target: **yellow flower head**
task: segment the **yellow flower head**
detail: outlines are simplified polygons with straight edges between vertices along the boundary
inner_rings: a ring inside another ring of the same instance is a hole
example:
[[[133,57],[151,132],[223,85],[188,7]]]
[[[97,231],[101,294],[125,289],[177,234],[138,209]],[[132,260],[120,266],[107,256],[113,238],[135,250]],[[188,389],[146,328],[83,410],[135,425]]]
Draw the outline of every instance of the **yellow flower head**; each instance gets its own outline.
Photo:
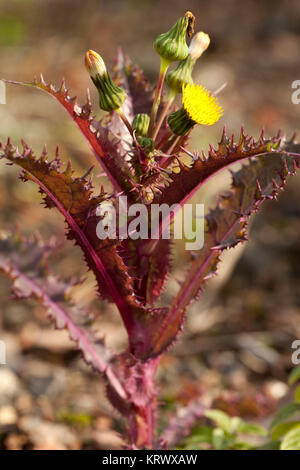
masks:
[[[184,84],[182,90],[183,95],[182,100],[183,106],[189,117],[193,121],[198,124],[205,125],[212,125],[218,121],[223,114],[223,109],[219,104],[216,98],[207,90],[203,86],[199,85],[189,84]]]

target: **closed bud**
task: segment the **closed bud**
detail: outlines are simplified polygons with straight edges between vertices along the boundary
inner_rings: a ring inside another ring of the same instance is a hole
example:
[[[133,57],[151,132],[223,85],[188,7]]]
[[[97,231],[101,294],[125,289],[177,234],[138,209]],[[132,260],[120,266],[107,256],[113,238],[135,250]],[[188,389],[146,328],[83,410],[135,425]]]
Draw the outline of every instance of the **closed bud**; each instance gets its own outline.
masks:
[[[132,128],[135,132],[137,136],[146,137],[147,135],[150,121],[150,117],[146,114],[144,113],[140,113],[142,114],[137,114],[134,118],[132,125]]]
[[[175,25],[167,32],[159,35],[154,43],[154,48],[160,56],[164,60],[169,63],[174,61],[183,60],[187,57],[188,53],[188,47],[186,41],[186,32],[190,36],[192,35],[195,18],[193,14],[188,11],[183,17],[179,19]]]
[[[186,135],[192,128],[195,124],[195,122],[189,118],[189,117],[185,109],[183,107],[178,110],[170,114],[168,118],[168,124],[171,130],[174,134],[179,136]]]
[[[101,56],[94,51],[90,50],[86,53],[85,58],[85,65],[88,72],[92,79],[96,79],[98,75],[102,78],[107,72],[107,70],[104,62]]]
[[[182,86],[188,83],[193,83],[192,74],[194,64],[191,60],[189,55],[185,60],[181,61],[175,69],[171,71],[166,74],[166,82],[170,89],[172,95],[174,96],[182,92]]]
[[[154,151],[154,141],[152,138],[139,136],[138,135],[137,140],[138,142],[144,151],[144,152],[148,154]]]
[[[121,107],[127,96],[125,90],[115,84],[111,78],[103,60],[100,55],[90,49],[86,54],[85,59],[85,64],[88,72],[99,93],[99,105],[102,110],[107,111],[111,111],[119,109]]]
[[[182,61],[178,65],[174,70],[167,73],[166,76],[166,82],[170,88],[171,94],[174,96],[182,92],[182,86],[189,83],[193,84],[192,73],[195,64],[198,59],[202,54],[208,47],[210,43],[210,38],[206,33],[200,32],[193,37],[189,47],[189,55]]]
[[[194,36],[191,41],[189,48],[189,56],[191,59],[191,61],[195,63],[198,59],[209,46],[210,42],[210,40],[209,35],[203,32],[199,32],[194,35]]]

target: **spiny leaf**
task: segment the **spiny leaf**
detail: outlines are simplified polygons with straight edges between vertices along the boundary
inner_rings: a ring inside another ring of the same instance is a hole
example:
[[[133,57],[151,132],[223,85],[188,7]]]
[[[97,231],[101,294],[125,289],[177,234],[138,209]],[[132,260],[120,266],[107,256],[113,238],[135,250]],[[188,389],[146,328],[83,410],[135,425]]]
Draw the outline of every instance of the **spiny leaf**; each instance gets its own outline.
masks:
[[[138,66],[134,65],[127,55],[124,57],[122,50],[119,48],[114,68],[114,77],[119,85],[126,89],[128,95],[127,108],[125,102],[125,112],[127,111],[129,119],[140,113],[145,113],[150,114],[153,101],[153,88],[146,78],[144,76],[142,71]],[[128,113],[127,109],[130,109],[130,113]]]
[[[135,280],[134,284],[134,288],[137,298],[144,304],[148,304],[153,305],[163,292],[167,281],[171,265],[171,255],[172,241],[169,239],[159,239],[154,249],[149,252],[143,252],[144,240],[126,240],[124,244],[124,251],[119,253],[125,260],[125,264],[127,265],[132,276]]]
[[[86,139],[95,156],[107,175],[113,186],[117,192],[131,188],[128,176],[130,169],[124,158],[124,154],[127,150],[120,139],[116,139],[114,135],[109,130],[102,127],[101,122],[96,120],[93,116],[92,106],[90,100],[89,91],[87,91],[87,102],[83,105],[79,105],[76,100],[76,97],[71,97],[63,79],[60,87],[56,88],[52,83],[46,83],[42,75],[39,80],[35,78],[33,82],[20,82],[5,80],[6,83],[28,86],[40,89],[48,93],[56,99],[64,108],[76,124]]]
[[[130,275],[127,267],[118,252],[116,241],[108,239],[100,240],[97,235],[96,227],[100,219],[96,214],[96,207],[108,196],[103,193],[96,197],[92,195],[91,181],[87,180],[85,176],[81,178],[73,178],[70,164],[64,171],[60,171],[61,164],[58,156],[52,161],[48,161],[44,152],[40,158],[36,158],[31,149],[25,146],[22,153],[9,142],[4,148],[0,147],[0,159],[5,158],[10,162],[18,165],[24,170],[21,176],[23,180],[30,180],[36,183],[45,196],[44,200],[47,207],[56,207],[64,217],[69,227],[68,238],[73,240],[81,247],[88,265],[95,275],[100,293],[103,298],[114,301],[119,310],[129,335],[131,353],[145,357],[151,348],[150,341],[152,328],[156,328],[165,313],[164,309],[152,309],[148,310],[137,299],[134,290],[133,279]]]
[[[96,197],[92,196],[91,183],[84,177],[75,179],[72,175],[72,170],[69,164],[64,171],[60,171],[60,162],[57,156],[53,161],[46,160],[44,153],[40,158],[36,158],[31,149],[25,146],[22,154],[9,142],[0,154],[0,158],[5,158],[23,168],[22,178],[34,181],[46,196],[44,200],[48,207],[56,206],[64,217],[69,227],[68,237],[75,240],[82,249],[89,267],[93,270],[99,286],[99,290],[104,299],[114,300],[120,307],[124,308],[127,301],[130,305],[138,306],[133,294],[132,281],[114,243],[108,239],[102,241],[97,237],[96,228],[99,218],[95,215],[96,207],[107,197],[103,193]]]
[[[120,48],[119,50],[114,67],[114,79],[117,84],[126,90],[128,96],[122,106],[122,110],[130,123],[132,123],[135,114],[143,112],[150,112],[151,108],[153,91],[149,82],[145,79],[141,70],[131,62],[129,58],[124,56]],[[134,169],[136,160],[133,154],[132,138],[123,122],[120,118],[117,113],[111,113],[104,116],[100,123],[93,125],[93,127],[100,129],[100,133],[96,135],[106,149],[109,156],[117,163],[119,168],[128,176],[130,182],[121,181],[122,189],[131,190],[130,180],[134,178],[135,173]],[[109,149],[103,144],[108,142],[108,137],[103,130],[110,131],[110,141],[114,137],[113,145]]]
[[[272,139],[264,139],[263,133],[258,141],[254,141],[253,137],[249,138],[244,134],[243,128],[242,128],[238,144],[234,143],[234,138],[228,139],[224,128],[222,137],[217,149],[214,149],[211,145],[208,152],[208,156],[204,155],[202,159],[199,155],[195,155],[192,165],[188,166],[182,163],[180,165],[180,171],[177,173],[172,173],[165,186],[157,196],[154,202],[165,203],[171,205],[175,203],[182,205],[188,201],[199,188],[202,184],[219,171],[227,166],[244,159],[275,151],[280,144],[280,136],[278,135]]]
[[[127,97],[122,107],[123,112],[131,124],[136,114],[141,113],[150,113],[153,99],[153,90],[150,84],[145,78],[142,71],[132,63],[128,56],[124,56],[119,48],[114,67],[114,79],[118,85],[125,89],[127,93]],[[128,157],[125,161],[131,166],[132,175],[128,174],[132,178],[141,173],[140,160],[144,160],[145,156],[143,151],[139,146],[138,142],[135,142],[135,146],[132,145],[132,139],[127,129],[116,113],[112,113],[105,118],[105,125],[112,133],[122,139],[123,145],[126,148]],[[138,191],[131,194],[131,196],[138,197]],[[139,151],[140,157],[138,155]]]
[[[102,338],[97,337],[90,328],[91,316],[85,311],[75,306],[71,301],[69,292],[76,282],[73,278],[66,282],[51,273],[47,261],[55,246],[53,239],[48,243],[43,242],[40,237],[32,236],[28,238],[22,237],[17,233],[11,234],[0,237],[0,271],[12,280],[12,293],[19,299],[32,297],[38,300],[47,310],[48,315],[58,329],[67,329],[71,338],[76,344],[84,359],[94,370],[103,374],[108,378],[115,390],[121,397],[125,398],[125,392],[114,372],[112,366],[113,355],[106,347]]]
[[[244,166],[237,172],[233,174],[233,183],[231,193],[225,197],[221,197],[216,208],[206,216],[207,228],[204,246],[198,253],[194,253],[191,260],[189,269],[179,290],[164,320],[153,334],[153,354],[159,354],[174,341],[182,325],[186,308],[190,302],[197,299],[207,279],[214,275],[219,261],[221,252],[227,248],[233,247],[238,243],[246,240],[247,222],[252,213],[257,211],[263,201],[267,199],[276,199],[279,191],[285,187],[287,175],[293,175],[300,164],[300,155],[293,157],[288,157],[283,154],[268,154]],[[298,152],[298,146],[292,142],[287,142],[284,149],[288,152]]]
[[[147,268],[146,273],[143,279],[143,282],[145,286],[145,291],[144,296],[147,302],[148,302],[152,305],[159,298],[163,291],[165,287],[168,277],[171,265],[171,252],[172,244],[169,239],[162,239],[158,241],[158,242],[154,250],[148,258],[147,263]]]
[[[105,159],[109,162],[109,166],[119,185],[119,189],[126,193],[130,202],[134,194],[130,191],[135,188],[135,184],[134,180],[135,176],[135,172],[129,156],[131,152],[131,142],[128,141],[128,131],[127,134],[126,139],[122,137],[123,135],[121,130],[118,135],[110,131],[111,127],[113,121],[107,117],[105,117],[99,122],[94,123],[93,132],[94,130],[98,139],[101,140],[103,149],[105,153]],[[119,115],[115,117],[120,121]],[[121,122],[123,129],[125,125]]]

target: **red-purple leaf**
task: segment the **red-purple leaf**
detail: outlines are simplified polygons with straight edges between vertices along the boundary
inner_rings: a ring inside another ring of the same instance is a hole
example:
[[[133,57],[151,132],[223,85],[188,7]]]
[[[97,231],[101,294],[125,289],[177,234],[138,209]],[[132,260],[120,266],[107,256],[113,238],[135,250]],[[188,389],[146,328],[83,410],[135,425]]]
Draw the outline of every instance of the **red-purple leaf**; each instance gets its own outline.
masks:
[[[125,112],[127,112],[127,116],[131,119],[137,114],[142,113],[150,114],[153,101],[153,88],[144,75],[142,71],[138,66],[134,65],[127,55],[124,57],[122,50],[119,49],[114,68],[114,78],[120,86],[126,89],[128,96],[127,107],[125,101]]]
[[[172,241],[169,239],[160,239],[155,246],[154,250],[148,254],[140,252],[138,247],[137,250],[137,255],[132,259],[133,264],[132,268],[135,276],[137,279],[135,283],[135,289],[137,297],[143,302],[152,306],[162,293],[165,287],[171,266],[171,255]],[[140,246],[143,246],[143,239],[140,243]]]
[[[242,167],[242,169],[233,174],[233,182],[231,191],[228,196],[220,198],[217,207],[206,216],[207,228],[204,245],[202,249],[191,257],[190,265],[178,292],[167,314],[157,329],[153,332],[152,347],[153,356],[159,354],[173,342],[182,326],[186,308],[192,301],[197,299],[207,279],[215,274],[220,255],[224,249],[234,247],[237,243],[245,241],[248,221],[249,217],[258,210],[262,202],[266,199],[276,199],[279,192],[285,186],[287,176],[294,174],[296,169],[300,167],[300,155],[292,157],[287,156],[283,153],[272,153],[259,158]],[[292,153],[299,152],[299,145],[289,142],[284,145],[285,150]]]
[[[53,241],[46,244],[38,237],[22,238],[18,233],[0,238],[0,271],[12,280],[12,291],[17,299],[32,297],[36,299],[46,308],[48,316],[55,324],[56,328],[61,329],[66,328],[72,340],[76,343],[77,347],[81,352],[85,361],[96,371],[104,374],[115,391],[121,398],[125,398],[126,394],[113,369],[112,363],[113,355],[105,346],[103,339],[93,333],[89,324],[90,316],[87,312],[76,307],[70,300],[69,291],[74,284],[73,280],[66,282],[51,273],[46,260],[54,247]]]
[[[164,188],[160,188],[160,193],[156,193],[154,203],[164,204],[165,203],[170,206],[175,203],[183,206],[207,180],[226,167],[236,162],[247,158],[269,153],[277,150],[280,144],[280,139],[279,135],[271,139],[264,139],[263,134],[258,141],[246,137],[242,128],[238,144],[234,143],[233,137],[230,139],[226,137],[225,128],[217,150],[211,146],[207,156],[203,159],[196,155],[191,167],[181,163],[180,166],[180,172],[170,174],[169,180],[164,179],[160,184],[164,184]],[[164,227],[164,221],[162,221],[162,227]]]
[[[64,217],[69,227],[68,237],[75,240],[83,251],[88,265],[93,271],[97,280],[100,294],[106,299],[114,301],[119,309],[126,325],[129,329],[133,327],[132,310],[135,308],[139,309],[140,305],[134,295],[133,282],[121,257],[119,256],[115,242],[109,239],[101,240],[97,237],[96,230],[97,223],[100,219],[95,215],[96,207],[106,198],[105,194],[101,194],[97,197],[92,196],[91,183],[85,177],[79,178],[73,178],[70,164],[64,171],[60,171],[60,162],[57,157],[49,163],[43,154],[38,160],[27,146],[21,154],[16,147],[14,147],[9,143],[0,154],[0,158],[5,158],[24,169],[22,179],[29,179],[35,182],[46,196],[45,202],[48,207],[56,206]]]
[[[55,98],[64,108],[76,124],[86,139],[95,156],[107,175],[113,186],[117,192],[131,188],[130,181],[130,168],[124,158],[124,154],[127,150],[119,139],[107,129],[101,126],[101,122],[94,119],[88,90],[86,103],[82,105],[77,104],[76,97],[70,97],[69,90],[66,88],[64,80],[58,89],[50,82],[48,85],[41,76],[40,80],[35,79],[34,82],[20,82],[5,80],[8,83],[33,87],[45,91]],[[119,120],[124,129],[124,125],[118,116],[115,117]]]
[[[137,299],[134,289],[134,281],[118,251],[116,240],[105,239],[101,240],[97,237],[96,226],[100,219],[96,214],[96,206],[105,199],[106,195],[93,196],[91,182],[84,177],[75,179],[72,175],[72,170],[69,164],[64,171],[60,171],[60,162],[57,156],[53,161],[48,162],[44,153],[40,158],[36,158],[31,149],[25,146],[22,154],[9,142],[4,148],[0,147],[0,159],[5,158],[10,162],[18,165],[24,170],[21,176],[23,180],[30,180],[36,183],[45,196],[44,200],[47,207],[56,207],[64,217],[68,225],[68,238],[74,240],[82,249],[88,266],[95,274],[101,296],[106,299],[111,300],[115,303],[119,310],[129,335],[130,349],[136,355],[145,357],[151,349],[151,332],[161,320],[164,310],[147,310],[143,304]]]

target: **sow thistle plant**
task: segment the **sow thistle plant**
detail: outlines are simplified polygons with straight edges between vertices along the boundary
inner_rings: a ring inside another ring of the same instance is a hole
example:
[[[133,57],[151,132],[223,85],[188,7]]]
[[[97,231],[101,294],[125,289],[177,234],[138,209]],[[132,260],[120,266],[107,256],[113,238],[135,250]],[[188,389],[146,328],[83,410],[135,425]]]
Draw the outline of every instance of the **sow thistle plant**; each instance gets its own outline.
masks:
[[[78,308],[69,296],[72,283],[53,275],[47,258],[55,248],[53,242],[46,242],[37,237],[26,238],[15,234],[0,240],[0,270],[12,280],[14,294],[20,298],[34,297],[44,306],[57,328],[67,328],[86,362],[107,381],[107,398],[123,417],[126,427],[127,449],[166,448],[177,444],[168,440],[168,432],[157,433],[158,391],[155,374],[163,353],[175,342],[182,330],[188,306],[199,298],[207,280],[215,274],[222,251],[246,241],[248,221],[266,199],[276,199],[280,190],[284,188],[288,176],[295,173],[300,164],[300,145],[279,135],[268,139],[262,134],[258,140],[244,134],[243,127],[237,142],[224,131],[217,146],[200,155],[188,149],[190,133],[195,126],[208,126],[217,122],[223,111],[215,95],[192,81],[193,67],[209,45],[210,40],[207,34],[200,32],[194,35],[194,15],[188,11],[169,31],[158,36],[153,45],[160,57],[160,72],[155,90],[138,67],[119,51],[113,73],[109,72],[101,56],[92,50],[86,52],[85,65],[99,96],[99,107],[107,114],[100,120],[95,119],[89,94],[84,105],[79,105],[66,88],[64,80],[59,88],[41,78],[30,83],[6,81],[43,90],[54,97],[65,109],[86,139],[97,161],[104,171],[113,189],[109,192],[102,188],[99,194],[94,194],[90,169],[82,176],[75,176],[70,163],[63,169],[58,154],[48,158],[46,147],[39,158],[35,156],[32,149],[24,143],[21,150],[9,140],[0,146],[0,158],[21,167],[21,180],[37,183],[47,208],[56,208],[63,216],[67,225],[66,237],[81,248],[88,268],[94,273],[100,298],[116,305],[128,335],[128,348],[121,354],[115,354],[106,347],[99,331],[93,329],[91,313]],[[171,223],[162,215],[156,239],[97,238],[96,228],[101,218],[96,208],[106,200],[117,208],[120,197],[126,196],[129,206],[139,203],[146,206],[149,217],[149,233],[151,229],[151,208],[154,204],[183,207],[204,183],[222,169],[240,161],[246,162],[239,170],[232,172],[232,186],[228,193],[219,197],[216,207],[206,215],[204,247],[193,253],[173,299],[166,308],[158,305],[171,269],[172,241],[162,237],[162,228]],[[195,416],[204,416],[202,404],[192,407]],[[182,94],[178,110],[174,106],[174,98]],[[173,70],[168,69],[172,62],[177,62]],[[163,86],[167,92],[162,95]]]

